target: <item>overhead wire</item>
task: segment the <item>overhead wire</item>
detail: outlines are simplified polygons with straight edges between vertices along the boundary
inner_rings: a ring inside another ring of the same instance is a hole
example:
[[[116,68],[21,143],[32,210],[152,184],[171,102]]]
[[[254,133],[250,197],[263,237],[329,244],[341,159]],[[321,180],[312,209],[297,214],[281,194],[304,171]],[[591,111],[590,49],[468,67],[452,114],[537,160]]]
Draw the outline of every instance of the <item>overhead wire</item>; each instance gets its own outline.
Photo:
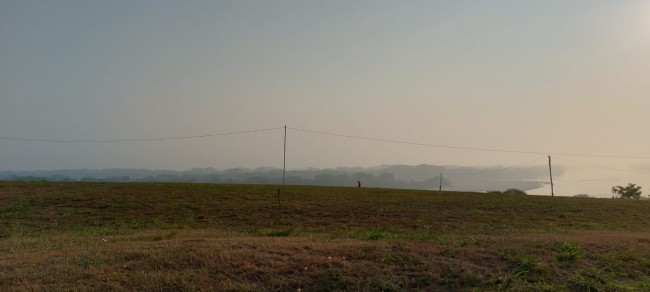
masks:
[[[467,147],[439,144],[435,144],[409,141],[368,137],[329,132],[293,127],[284,126],[268,128],[198,135],[178,136],[145,138],[123,139],[80,139],[76,140],[56,139],[43,139],[8,137],[0,137],[0,141],[42,142],[49,143],[109,143],[132,142],[155,141],[175,140],[205,138],[221,136],[239,135],[271,131],[285,129],[314,134],[377,142],[418,146],[459,150],[478,151],[521,154],[542,155],[545,156],[523,162],[515,165],[504,167],[487,169],[480,171],[464,173],[445,173],[445,176],[459,176],[488,173],[507,170],[523,166],[546,158],[547,155],[551,155],[555,158],[559,160],[595,168],[642,174],[650,174],[650,172],[611,167],[575,161],[565,158],[566,157],[616,158],[629,159],[650,159],[650,156],[601,155],[593,154],[568,153],[514,150],[508,149]]]
[[[486,173],[502,171],[511,169],[524,166],[525,165],[542,160],[546,160],[546,157],[541,157],[514,165],[505,167],[486,169],[486,170],[467,173],[445,173],[446,176],[460,176],[467,175],[482,174]]]
[[[353,139],[380,142],[398,144],[440,148],[461,150],[478,151],[521,154],[542,155],[602,158],[644,159],[650,159],[650,156],[602,155],[592,154],[568,153],[514,150],[508,149],[490,148],[468,147],[407,141],[390,139],[375,138],[328,132],[314,130],[287,126],[286,129],[315,134],[332,136]],[[284,129],[286,127],[274,127],[269,128],[232,132],[184,136],[145,138],[123,139],[82,139],[76,140],[54,139],[21,138],[13,137],[0,137],[0,140],[11,141],[34,142],[61,143],[109,143],[132,142],[174,140],[191,139],[244,134]]]
[[[551,152],[529,151],[511,150],[505,149],[487,148],[467,147],[444,145],[405,141],[386,139],[374,138],[350,135],[320,131],[312,130],[302,128],[286,127],[292,130],[310,133],[333,136],[354,139],[372,141],[400,144],[420,146],[440,148],[463,150],[494,152],[507,153],[530,154],[542,155],[565,156],[586,157],[609,158],[643,159],[650,159],[650,156],[632,156],[610,155],[599,155],[589,154],[567,153]]]
[[[556,158],[559,160],[580,165],[596,168],[603,169],[613,170],[617,171],[634,173],[643,174],[649,174],[650,176],[650,172],[640,171],[635,170],[618,168],[603,166],[592,164],[574,161],[564,158]]]
[[[34,139],[24,138],[4,137],[0,137],[0,140],[14,141],[31,142],[38,142],[61,143],[110,143],[131,142],[154,141],[174,140],[189,139],[204,138],[220,136],[236,135],[253,133],[284,129],[284,127],[278,127],[272,128],[240,131],[234,132],[219,133],[199,135],[185,136],[167,137],[147,138],[131,139],[118,139],[96,140],[71,140],[49,139]]]

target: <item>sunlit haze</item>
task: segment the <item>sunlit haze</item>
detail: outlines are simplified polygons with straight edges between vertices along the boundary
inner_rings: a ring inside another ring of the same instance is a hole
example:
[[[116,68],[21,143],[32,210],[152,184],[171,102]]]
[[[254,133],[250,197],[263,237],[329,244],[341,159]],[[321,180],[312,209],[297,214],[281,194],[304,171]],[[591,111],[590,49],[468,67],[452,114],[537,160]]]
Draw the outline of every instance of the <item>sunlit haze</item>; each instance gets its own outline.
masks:
[[[547,154],[566,171],[557,180],[556,192],[566,195],[585,193],[606,196],[612,186],[634,182],[650,190],[650,81],[650,4],[646,1],[183,1],[0,1],[0,170],[134,168],[171,169],[283,166],[284,126],[288,126],[286,166],[290,169],[406,164],[485,166],[548,165]],[[267,131],[200,137],[191,137],[266,129]],[[183,139],[141,141],[114,141],[188,137]],[[87,142],[23,141],[19,139]]]

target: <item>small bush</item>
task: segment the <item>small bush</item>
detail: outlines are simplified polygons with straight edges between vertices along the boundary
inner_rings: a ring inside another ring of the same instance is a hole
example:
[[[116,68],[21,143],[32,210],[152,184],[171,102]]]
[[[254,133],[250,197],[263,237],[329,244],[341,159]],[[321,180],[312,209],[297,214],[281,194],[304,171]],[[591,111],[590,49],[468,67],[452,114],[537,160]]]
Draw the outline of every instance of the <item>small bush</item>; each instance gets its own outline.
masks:
[[[291,228],[287,230],[271,231],[266,233],[266,236],[273,237],[287,237],[293,232],[293,228]]]
[[[579,244],[566,242],[562,243],[554,244],[551,248],[555,254],[555,258],[559,261],[566,261],[573,262],[582,256],[583,252],[582,248]]]
[[[522,255],[515,263],[510,272],[514,274],[520,274],[518,275],[524,274],[538,270],[538,268],[541,259],[538,257],[531,256],[527,255]]]
[[[392,233],[384,228],[380,227],[373,227],[364,237],[369,240],[375,240],[384,239],[392,237]]]
[[[528,194],[524,191],[519,189],[513,188],[509,188],[511,189],[507,189],[503,194],[512,195],[526,195]]]

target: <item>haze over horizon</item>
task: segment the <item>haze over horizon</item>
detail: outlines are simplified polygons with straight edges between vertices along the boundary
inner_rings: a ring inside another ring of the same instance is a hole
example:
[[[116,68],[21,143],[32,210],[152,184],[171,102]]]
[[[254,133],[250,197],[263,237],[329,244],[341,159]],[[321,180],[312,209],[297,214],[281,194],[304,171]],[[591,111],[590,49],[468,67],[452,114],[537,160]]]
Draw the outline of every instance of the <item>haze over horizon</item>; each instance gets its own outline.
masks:
[[[272,1],[6,1],[0,2],[0,139],[0,170],[139,168],[181,170],[196,167],[283,167],[283,126],[290,126],[287,137],[287,169],[395,165],[546,165],[546,154],[577,154],[553,157],[553,164],[565,168],[566,186],[586,191],[631,182],[650,188],[650,136],[645,134],[650,121],[650,2],[646,1],[416,1]],[[275,130],[234,135],[152,141],[63,143],[18,141],[11,139],[74,140],[121,140],[210,135],[271,128]],[[304,132],[296,128],[359,137],[429,145],[402,144]],[[536,153],[497,152],[435,147],[431,145],[530,152]]]

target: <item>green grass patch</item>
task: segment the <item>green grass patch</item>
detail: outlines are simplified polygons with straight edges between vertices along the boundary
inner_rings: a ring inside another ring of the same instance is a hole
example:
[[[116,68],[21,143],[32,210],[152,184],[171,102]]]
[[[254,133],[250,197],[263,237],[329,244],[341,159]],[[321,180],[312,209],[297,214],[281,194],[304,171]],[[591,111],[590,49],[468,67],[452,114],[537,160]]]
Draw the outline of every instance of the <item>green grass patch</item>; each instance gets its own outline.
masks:
[[[292,228],[284,230],[277,230],[269,231],[264,234],[265,236],[274,237],[286,237],[290,235],[294,232],[294,229]]]
[[[581,245],[574,243],[566,242],[561,243],[555,243],[550,246],[550,249],[554,252],[554,256],[556,260],[563,262],[575,262],[584,255],[583,250]]]
[[[277,186],[265,186],[198,184],[0,182],[0,252],[5,255],[0,276],[0,290],[193,290],[226,291],[234,290],[315,291],[648,291],[650,268],[650,201],[613,200],[474,193],[306,186],[283,186],[282,207],[277,206]]]

